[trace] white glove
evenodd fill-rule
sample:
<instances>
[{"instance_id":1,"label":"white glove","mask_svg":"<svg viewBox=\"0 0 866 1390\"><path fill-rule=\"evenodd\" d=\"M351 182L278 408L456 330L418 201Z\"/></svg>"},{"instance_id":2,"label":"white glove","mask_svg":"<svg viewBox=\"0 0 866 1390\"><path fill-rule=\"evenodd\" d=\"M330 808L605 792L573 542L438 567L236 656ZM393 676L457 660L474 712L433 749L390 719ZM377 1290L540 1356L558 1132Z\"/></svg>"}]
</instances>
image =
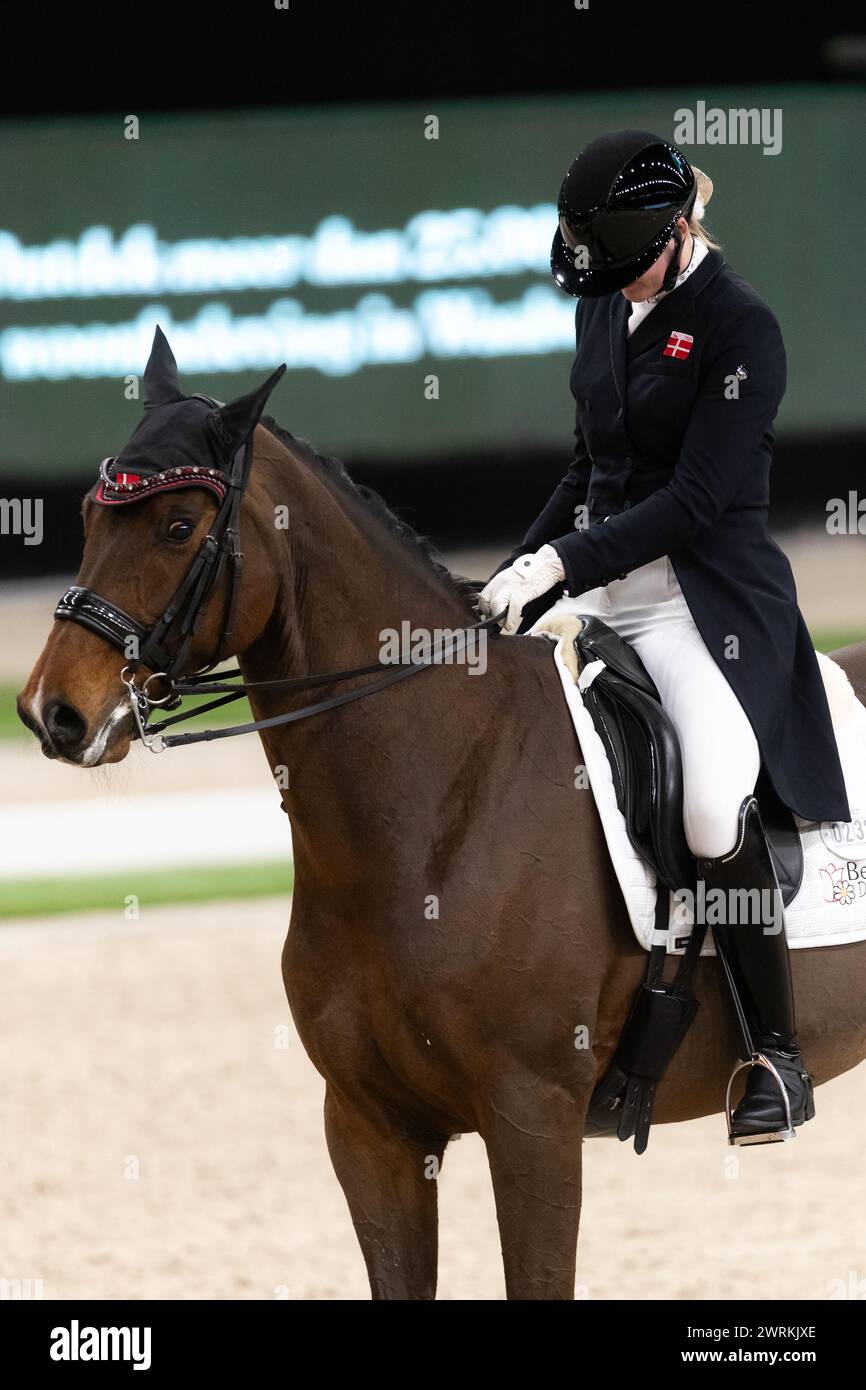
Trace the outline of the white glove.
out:
<instances>
[{"instance_id":1,"label":"white glove","mask_svg":"<svg viewBox=\"0 0 866 1390\"><path fill-rule=\"evenodd\" d=\"M559 556L552 546L545 544L538 552L521 556L510 566L493 577L479 596L479 605L484 615L493 616L507 609L507 614L501 625L502 632L510 635L517 632L525 606L565 579L565 572Z\"/></svg>"}]
</instances>

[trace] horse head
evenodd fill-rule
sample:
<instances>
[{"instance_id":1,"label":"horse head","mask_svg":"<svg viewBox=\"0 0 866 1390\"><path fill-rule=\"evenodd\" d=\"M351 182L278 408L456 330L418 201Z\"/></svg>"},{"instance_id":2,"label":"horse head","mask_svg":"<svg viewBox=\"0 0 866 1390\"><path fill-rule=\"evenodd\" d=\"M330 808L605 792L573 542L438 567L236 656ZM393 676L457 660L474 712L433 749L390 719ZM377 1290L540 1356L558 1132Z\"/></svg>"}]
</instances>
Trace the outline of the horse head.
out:
<instances>
[{"instance_id":1,"label":"horse head","mask_svg":"<svg viewBox=\"0 0 866 1390\"><path fill-rule=\"evenodd\" d=\"M275 577L267 546L251 546L243 565L240 532L256 525L254 499L246 495L254 434L267 398L286 367L281 367L259 387L228 404L182 393L174 355L158 327L144 377L144 415L120 455L106 459L83 504L84 553L77 581L60 602L49 638L18 700L18 715L40 740L45 755L85 767L123 760L136 733L131 703L121 673L146 681L162 671L184 676L237 654L259 636L274 604Z\"/></svg>"}]
</instances>

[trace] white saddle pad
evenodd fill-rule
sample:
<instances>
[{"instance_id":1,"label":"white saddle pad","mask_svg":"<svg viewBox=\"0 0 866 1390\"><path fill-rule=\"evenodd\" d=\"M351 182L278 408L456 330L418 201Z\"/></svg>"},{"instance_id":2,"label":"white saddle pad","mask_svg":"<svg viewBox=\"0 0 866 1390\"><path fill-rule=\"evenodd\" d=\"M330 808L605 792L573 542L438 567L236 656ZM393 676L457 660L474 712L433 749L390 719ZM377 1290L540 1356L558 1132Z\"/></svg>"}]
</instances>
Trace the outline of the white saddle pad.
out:
<instances>
[{"instance_id":1,"label":"white saddle pad","mask_svg":"<svg viewBox=\"0 0 866 1390\"><path fill-rule=\"evenodd\" d=\"M812 823L796 818L805 857L802 884L786 910L786 933L791 949L849 943L866 938L866 708L860 704L842 668L821 653L818 658L826 688L853 821ZM581 624L578 618L565 615L535 628L532 633L555 641L554 657L579 743L588 781L603 825L611 858L637 939L646 950L655 942L656 875L632 847L617 801L608 759L575 679L576 661L572 644ZM668 953L682 954L692 923L684 903L671 900L668 928L664 938ZM579 681L584 689L604 663L590 663ZM701 954L714 954L710 932Z\"/></svg>"}]
</instances>

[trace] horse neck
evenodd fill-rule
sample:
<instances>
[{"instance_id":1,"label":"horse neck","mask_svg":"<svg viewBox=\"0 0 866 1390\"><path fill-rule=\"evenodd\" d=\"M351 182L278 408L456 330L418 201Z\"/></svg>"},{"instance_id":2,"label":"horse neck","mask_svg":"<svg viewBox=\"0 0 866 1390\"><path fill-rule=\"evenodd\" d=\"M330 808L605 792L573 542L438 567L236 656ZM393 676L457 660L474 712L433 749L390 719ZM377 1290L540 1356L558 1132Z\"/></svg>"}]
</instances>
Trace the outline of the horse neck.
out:
<instances>
[{"instance_id":1,"label":"horse neck","mask_svg":"<svg viewBox=\"0 0 866 1390\"><path fill-rule=\"evenodd\" d=\"M437 629L462 629L478 620L465 597L396 534L352 491L322 472L320 467L292 458L287 468L260 471L258 503L263 514L289 500L289 524L274 549L279 592L264 636L240 659L246 680L255 681L340 670L378 661L387 630L399 632L404 622L434 635ZM447 711L441 708L443 677L449 681L452 701L459 672L464 714L478 703L485 680L469 675L466 666L426 671L371 697L261 735L293 826L297 859L300 843L314 840L333 870L333 859L348 837L359 848L378 811L394 819L401 800L435 795L435 777L421 777L413 751L429 726L448 727ZM352 681L298 694L253 693L251 701L256 718L268 717L352 688Z\"/></svg>"},{"instance_id":2,"label":"horse neck","mask_svg":"<svg viewBox=\"0 0 866 1390\"><path fill-rule=\"evenodd\" d=\"M415 628L462 627L477 620L467 598L414 547L400 538L357 491L320 465L300 459L281 446L278 461L268 452L256 474L255 504L261 520L260 533L267 536L277 583L276 599L265 633L241 658L252 679L302 675L366 664L378 658L384 632L408 620ZM281 506L289 515L285 530L274 529L270 519Z\"/></svg>"}]
</instances>

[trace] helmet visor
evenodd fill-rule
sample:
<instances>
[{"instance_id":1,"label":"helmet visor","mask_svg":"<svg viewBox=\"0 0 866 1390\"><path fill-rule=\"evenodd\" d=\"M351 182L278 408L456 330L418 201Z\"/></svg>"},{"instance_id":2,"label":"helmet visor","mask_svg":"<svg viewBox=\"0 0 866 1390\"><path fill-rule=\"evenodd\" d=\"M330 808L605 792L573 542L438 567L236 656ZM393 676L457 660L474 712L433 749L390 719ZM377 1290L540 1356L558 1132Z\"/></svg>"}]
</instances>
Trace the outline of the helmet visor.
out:
<instances>
[{"instance_id":1,"label":"helmet visor","mask_svg":"<svg viewBox=\"0 0 866 1390\"><path fill-rule=\"evenodd\" d=\"M588 269L596 270L612 270L630 264L651 248L658 238L675 221L675 213L669 206L662 209L650 209L642 211L601 208L592 210L579 218L560 213L559 228L565 243L574 256L584 249Z\"/></svg>"}]
</instances>

